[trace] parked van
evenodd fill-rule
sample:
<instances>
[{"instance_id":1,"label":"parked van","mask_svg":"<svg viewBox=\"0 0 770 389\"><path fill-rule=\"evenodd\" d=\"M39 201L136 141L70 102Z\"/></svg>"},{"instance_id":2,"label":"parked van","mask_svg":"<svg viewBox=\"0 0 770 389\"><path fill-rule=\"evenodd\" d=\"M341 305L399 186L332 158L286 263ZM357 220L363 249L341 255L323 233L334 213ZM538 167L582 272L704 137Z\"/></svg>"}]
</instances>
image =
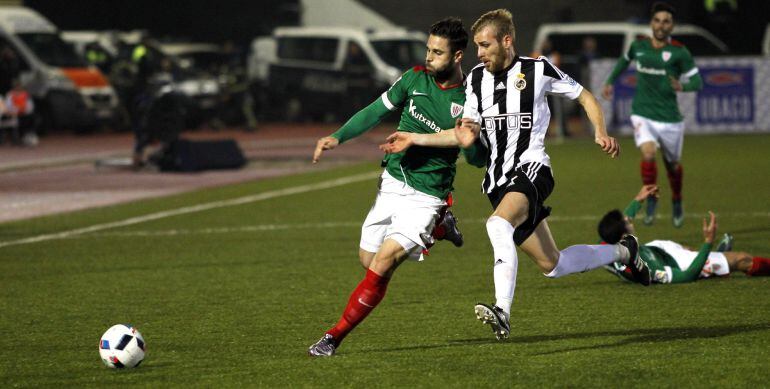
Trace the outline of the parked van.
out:
<instances>
[{"instance_id":1,"label":"parked van","mask_svg":"<svg viewBox=\"0 0 770 389\"><path fill-rule=\"evenodd\" d=\"M50 128L67 128L82 130L112 121L118 113L118 98L104 75L96 68L88 65L84 59L76 53L73 47L62 39L56 26L34 10L24 7L2 6L0 10L0 48L8 48L14 53L19 65L19 78L22 84L36 100L38 112L42 115L44 126Z\"/></svg>"},{"instance_id":2,"label":"parked van","mask_svg":"<svg viewBox=\"0 0 770 389\"><path fill-rule=\"evenodd\" d=\"M319 120L343 119L368 104L391 85L408 68L424 63L426 35L401 29L371 30L342 27L285 27L276 29L272 36L274 45L264 38L258 38L252 45L249 74L257 78L253 79L270 98L261 100L270 102L269 111L280 114L273 119L283 120L312 119ZM264 61L270 61L266 67Z\"/></svg>"}]
</instances>

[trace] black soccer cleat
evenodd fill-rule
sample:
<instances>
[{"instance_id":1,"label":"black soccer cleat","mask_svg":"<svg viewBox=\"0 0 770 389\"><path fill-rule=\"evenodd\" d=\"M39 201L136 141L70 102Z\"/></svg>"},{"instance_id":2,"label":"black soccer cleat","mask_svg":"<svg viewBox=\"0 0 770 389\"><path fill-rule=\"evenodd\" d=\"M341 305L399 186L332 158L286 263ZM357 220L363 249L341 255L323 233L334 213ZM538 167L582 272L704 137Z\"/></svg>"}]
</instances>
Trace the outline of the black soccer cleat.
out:
<instances>
[{"instance_id":1,"label":"black soccer cleat","mask_svg":"<svg viewBox=\"0 0 770 389\"><path fill-rule=\"evenodd\" d=\"M464 243L463 235L458 227L458 221L457 219L450 210L447 210L441 223L445 231L445 235L443 239L451 242L457 247L461 247Z\"/></svg>"},{"instance_id":2,"label":"black soccer cleat","mask_svg":"<svg viewBox=\"0 0 770 389\"><path fill-rule=\"evenodd\" d=\"M633 235L628 234L624 235L619 243L628 249L630 255L627 266L630 268L634 279L639 283L645 286L649 286L651 283L651 278L649 269L646 263L639 257L639 246L638 239Z\"/></svg>"},{"instance_id":3,"label":"black soccer cleat","mask_svg":"<svg viewBox=\"0 0 770 389\"><path fill-rule=\"evenodd\" d=\"M489 324L491 327L497 339L501 341L507 339L510 333L510 326L509 321L506 317L502 309L496 306L490 306L479 302L475 307L475 312L478 320L485 324Z\"/></svg>"},{"instance_id":4,"label":"black soccer cleat","mask_svg":"<svg viewBox=\"0 0 770 389\"><path fill-rule=\"evenodd\" d=\"M325 334L319 341L309 347L308 351L308 355L315 357L329 357L334 355L337 346L336 342L333 337L329 334Z\"/></svg>"}]
</instances>

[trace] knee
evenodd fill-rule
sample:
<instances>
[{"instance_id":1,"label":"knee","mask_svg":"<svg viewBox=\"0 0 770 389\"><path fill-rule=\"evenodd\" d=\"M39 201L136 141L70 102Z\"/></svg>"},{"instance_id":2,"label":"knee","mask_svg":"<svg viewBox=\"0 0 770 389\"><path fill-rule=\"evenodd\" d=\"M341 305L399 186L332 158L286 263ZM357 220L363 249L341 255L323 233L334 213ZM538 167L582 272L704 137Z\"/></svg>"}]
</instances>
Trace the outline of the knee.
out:
<instances>
[{"instance_id":1,"label":"knee","mask_svg":"<svg viewBox=\"0 0 770 389\"><path fill-rule=\"evenodd\" d=\"M640 147L642 158L645 162L650 162L655 160L656 154L656 147L653 142L648 144L645 144Z\"/></svg>"},{"instance_id":2,"label":"knee","mask_svg":"<svg viewBox=\"0 0 770 389\"><path fill-rule=\"evenodd\" d=\"M370 261L370 265L366 269L371 270L380 275L390 278L398 266L399 262L395 256L385 255L377 255Z\"/></svg>"},{"instance_id":3,"label":"knee","mask_svg":"<svg viewBox=\"0 0 770 389\"><path fill-rule=\"evenodd\" d=\"M371 253L362 249L359 249L359 259L360 263L364 269L368 269L371 264L372 261L375 253Z\"/></svg>"},{"instance_id":4,"label":"knee","mask_svg":"<svg viewBox=\"0 0 770 389\"><path fill-rule=\"evenodd\" d=\"M651 162L655 160L656 154L654 149L650 150L643 149L642 152L642 159L646 162Z\"/></svg>"},{"instance_id":5,"label":"knee","mask_svg":"<svg viewBox=\"0 0 770 389\"><path fill-rule=\"evenodd\" d=\"M665 165L667 170L668 171L672 172L677 170L679 167L679 162L677 161L670 161L664 160Z\"/></svg>"}]
</instances>

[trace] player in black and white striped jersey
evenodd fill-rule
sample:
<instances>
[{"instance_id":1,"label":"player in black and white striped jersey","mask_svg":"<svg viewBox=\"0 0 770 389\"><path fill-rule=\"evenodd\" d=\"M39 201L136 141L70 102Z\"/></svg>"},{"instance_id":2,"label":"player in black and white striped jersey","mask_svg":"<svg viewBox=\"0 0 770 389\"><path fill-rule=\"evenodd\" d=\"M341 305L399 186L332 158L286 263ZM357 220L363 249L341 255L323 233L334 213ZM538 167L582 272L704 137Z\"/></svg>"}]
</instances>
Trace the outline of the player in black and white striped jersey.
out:
<instances>
[{"instance_id":1,"label":"player in black and white striped jersey","mask_svg":"<svg viewBox=\"0 0 770 389\"><path fill-rule=\"evenodd\" d=\"M457 146L469 147L478 141L488 149L487 169L482 187L495 210L486 223L487 231L494 250L494 276L496 304L479 304L474 307L478 318L492 327L498 339L506 339L510 330L509 320L515 285L518 261L515 245L520 246L535 262L547 277L554 278L599 267L617 261L629 263L642 284L649 284L649 273L643 261L639 260L637 238L629 237L616 245L575 245L560 251L555 243L545 219L550 213L550 208L543 205L554 186L549 157L545 151L544 141L550 118L545 94L555 94L579 100L595 129L595 142L614 159L619 153L619 147L615 139L607 135L601 109L593 95L541 56L537 59L517 56L514 46L515 33L511 13L503 8L483 14L471 27L481 63L473 69L466 80L466 99L463 118L454 129L435 134L409 134L398 132L388 137L388 143L380 147L387 152L398 152L412 145L443 147Z\"/></svg>"}]
</instances>

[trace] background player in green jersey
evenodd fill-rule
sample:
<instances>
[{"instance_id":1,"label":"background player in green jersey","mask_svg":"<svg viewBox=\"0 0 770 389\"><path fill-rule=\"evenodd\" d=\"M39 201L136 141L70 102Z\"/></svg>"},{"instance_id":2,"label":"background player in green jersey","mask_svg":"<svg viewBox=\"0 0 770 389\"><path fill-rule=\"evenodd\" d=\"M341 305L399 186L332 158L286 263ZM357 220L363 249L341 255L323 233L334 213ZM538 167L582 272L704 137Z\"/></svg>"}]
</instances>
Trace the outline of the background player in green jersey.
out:
<instances>
[{"instance_id":1,"label":"background player in green jersey","mask_svg":"<svg viewBox=\"0 0 770 389\"><path fill-rule=\"evenodd\" d=\"M651 10L651 21L652 37L638 40L632 43L627 53L620 58L605 84L602 95L605 99L610 99L613 91L613 85L618 76L626 69L632 60L636 61L637 83L632 105L631 121L634 128L635 143L642 153L641 172L643 184L655 184L657 180L656 153L657 148L661 147L672 193L672 219L674 226L679 227L683 224L682 189L683 169L680 162L682 151L684 130L683 119L677 104L676 92L692 92L701 89L702 81L691 55L683 44L671 39L671 33L674 27L674 8L667 4L656 1ZM649 198L647 204L647 211L643 222L648 225L654 222L657 198ZM688 80L684 83L679 81L682 76Z\"/></svg>"},{"instance_id":2,"label":"background player in green jersey","mask_svg":"<svg viewBox=\"0 0 770 389\"><path fill-rule=\"evenodd\" d=\"M359 257L363 265L368 268L365 278L352 293L342 316L336 325L327 331L321 339L309 348L308 354L312 356L331 356L348 333L364 320L383 298L389 281L398 266L408 258L422 259L421 251L432 244L431 232L452 188L459 149L413 148L405 152L387 155L383 161L385 169L381 176L377 198L362 226ZM435 133L454 127L456 119L460 117L465 99L461 66L464 50L467 45L468 35L459 19L451 18L436 22L430 30L424 67L417 67L407 71L378 99L355 115L336 132L319 140L312 160L317 163L323 152L371 129L392 110L403 108L398 127L400 131L419 133ZM473 155L476 151L472 148L464 152L470 161L477 160Z\"/></svg>"},{"instance_id":3,"label":"background player in green jersey","mask_svg":"<svg viewBox=\"0 0 770 389\"><path fill-rule=\"evenodd\" d=\"M664 240L656 240L640 246L639 254L649 267L653 283L675 283L692 282L702 278L727 275L732 271L741 271L751 276L770 276L770 258L757 257L745 252L732 251L732 237L727 233L713 252L712 247L716 236L717 220L713 212L709 212L710 220L703 219L703 231L704 243L697 251L672 241ZM644 185L622 214L619 210L612 210L604 216L598 226L598 232L603 241L607 243L617 242L625 234L634 233L633 219L645 200L657 196L658 188L654 185ZM634 281L630 271L624 264L617 262L606 268L624 279Z\"/></svg>"}]
</instances>

